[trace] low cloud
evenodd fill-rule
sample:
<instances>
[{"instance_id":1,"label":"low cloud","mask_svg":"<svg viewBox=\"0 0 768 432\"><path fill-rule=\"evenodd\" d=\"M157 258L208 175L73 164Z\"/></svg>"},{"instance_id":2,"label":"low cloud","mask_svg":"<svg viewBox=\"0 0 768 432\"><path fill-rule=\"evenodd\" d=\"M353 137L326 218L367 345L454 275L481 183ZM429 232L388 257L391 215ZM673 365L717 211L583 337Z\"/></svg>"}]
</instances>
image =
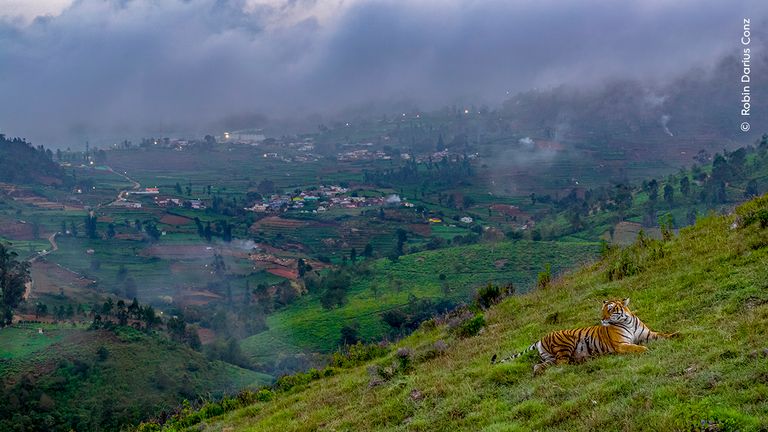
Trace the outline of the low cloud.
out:
<instances>
[{"instance_id":1,"label":"low cloud","mask_svg":"<svg viewBox=\"0 0 768 432\"><path fill-rule=\"evenodd\" d=\"M742 18L749 15L756 29L768 16L768 3L757 0L668 2L659 0L625 2L544 0L513 2L494 0L481 2L454 0L399 1L229 0L77 0L63 10L29 20L10 13L0 20L0 92L6 101L0 107L0 131L48 145L67 145L153 134L194 133L284 118L299 118L319 114L327 117L355 105L407 101L426 109L448 103L498 103L517 91L568 84L591 85L612 77L663 80L694 68L709 68L717 59L738 49ZM658 102L652 94L648 103Z\"/></svg>"}]
</instances>

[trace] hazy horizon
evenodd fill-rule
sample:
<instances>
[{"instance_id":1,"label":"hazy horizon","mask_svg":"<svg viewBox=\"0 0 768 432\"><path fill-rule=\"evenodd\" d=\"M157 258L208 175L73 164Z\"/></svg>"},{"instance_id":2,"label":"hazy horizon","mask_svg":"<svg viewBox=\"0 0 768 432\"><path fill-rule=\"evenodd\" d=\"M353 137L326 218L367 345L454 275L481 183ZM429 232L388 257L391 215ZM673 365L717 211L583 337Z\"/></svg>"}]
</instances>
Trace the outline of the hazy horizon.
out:
<instances>
[{"instance_id":1,"label":"hazy horizon","mask_svg":"<svg viewBox=\"0 0 768 432\"><path fill-rule=\"evenodd\" d=\"M612 80L639 80L650 83L664 83L695 70L708 70L724 57L739 55L742 18L751 17L754 34L765 34L768 3L757 1L662 2L544 1L424 1L405 3L390 1L354 1L146 0L54 0L34 2L0 0L0 91L7 101L0 110L0 132L54 147L108 139L176 132L196 133L263 124L268 120L282 125L312 123L349 113L410 107L428 110L448 104L487 105L494 107L521 90L562 86L597 86Z\"/></svg>"}]
</instances>

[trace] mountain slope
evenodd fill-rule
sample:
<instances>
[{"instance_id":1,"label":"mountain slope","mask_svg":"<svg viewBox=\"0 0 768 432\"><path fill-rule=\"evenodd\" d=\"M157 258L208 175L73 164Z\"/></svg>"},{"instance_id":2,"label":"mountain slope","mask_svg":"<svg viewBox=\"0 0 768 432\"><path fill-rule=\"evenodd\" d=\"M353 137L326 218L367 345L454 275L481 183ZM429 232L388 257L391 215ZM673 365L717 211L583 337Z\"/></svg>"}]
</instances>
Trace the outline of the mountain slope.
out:
<instances>
[{"instance_id":1,"label":"mountain slope","mask_svg":"<svg viewBox=\"0 0 768 432\"><path fill-rule=\"evenodd\" d=\"M478 336L460 339L444 325L424 326L384 357L353 369L329 370L335 375L275 393L269 402L259 402L194 426L194 430L222 431L366 430L419 431L464 430L500 431L518 430L760 430L768 424L768 239L768 196L741 206L733 216L708 216L667 242L641 239L628 249L611 251L604 259L542 289L509 298L486 312L487 327ZM680 331L680 339L651 342L649 352L640 355L606 356L580 364L552 367L541 377L532 377L533 356L527 355L510 364L490 366L491 354L520 351L546 333L558 329L596 324L602 299L631 297L631 307L650 327L660 331ZM446 348L433 344L440 339L447 344ZM607 279L611 269L614 281Z\"/></svg>"}]
</instances>

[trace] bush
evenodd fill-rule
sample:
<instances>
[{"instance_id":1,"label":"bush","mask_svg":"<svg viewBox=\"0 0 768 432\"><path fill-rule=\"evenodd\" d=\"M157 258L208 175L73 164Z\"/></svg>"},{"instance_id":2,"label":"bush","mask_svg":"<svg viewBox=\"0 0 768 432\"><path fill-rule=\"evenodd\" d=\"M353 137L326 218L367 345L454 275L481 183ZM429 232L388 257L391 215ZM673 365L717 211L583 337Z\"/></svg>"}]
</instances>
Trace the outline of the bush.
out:
<instances>
[{"instance_id":1,"label":"bush","mask_svg":"<svg viewBox=\"0 0 768 432\"><path fill-rule=\"evenodd\" d=\"M403 372L407 372L411 368L414 355L413 350L408 347L403 347L398 349L396 353L396 357L398 362L399 370Z\"/></svg>"},{"instance_id":2,"label":"bush","mask_svg":"<svg viewBox=\"0 0 768 432\"><path fill-rule=\"evenodd\" d=\"M478 314L470 319L466 320L460 324L454 329L454 333L461 338L466 338L471 337L477 335L486 324L483 314Z\"/></svg>"},{"instance_id":3,"label":"bush","mask_svg":"<svg viewBox=\"0 0 768 432\"><path fill-rule=\"evenodd\" d=\"M551 282L552 277L551 270L551 264L547 263L544 271L538 274L537 283L537 287L541 289L546 288Z\"/></svg>"},{"instance_id":4,"label":"bush","mask_svg":"<svg viewBox=\"0 0 768 432\"><path fill-rule=\"evenodd\" d=\"M514 293L514 288L511 284L504 288L498 285L495 285L489 282L486 286L479 288L475 296L475 302L478 307L485 309L499 302L507 295Z\"/></svg>"},{"instance_id":5,"label":"bush","mask_svg":"<svg viewBox=\"0 0 768 432\"><path fill-rule=\"evenodd\" d=\"M136 428L137 432L158 432L162 431L162 426L154 422L149 422L147 423L143 422Z\"/></svg>"},{"instance_id":6,"label":"bush","mask_svg":"<svg viewBox=\"0 0 768 432\"><path fill-rule=\"evenodd\" d=\"M345 368L354 367L384 355L389 351L388 347L384 344L364 344L361 342L356 343L356 344L348 346L344 352L335 352L332 357L330 364L332 367Z\"/></svg>"},{"instance_id":7,"label":"bush","mask_svg":"<svg viewBox=\"0 0 768 432\"><path fill-rule=\"evenodd\" d=\"M615 281L637 274L640 270L637 264L635 255L630 248L627 248L622 250L616 260L612 264L608 270L607 276L609 281Z\"/></svg>"}]
</instances>

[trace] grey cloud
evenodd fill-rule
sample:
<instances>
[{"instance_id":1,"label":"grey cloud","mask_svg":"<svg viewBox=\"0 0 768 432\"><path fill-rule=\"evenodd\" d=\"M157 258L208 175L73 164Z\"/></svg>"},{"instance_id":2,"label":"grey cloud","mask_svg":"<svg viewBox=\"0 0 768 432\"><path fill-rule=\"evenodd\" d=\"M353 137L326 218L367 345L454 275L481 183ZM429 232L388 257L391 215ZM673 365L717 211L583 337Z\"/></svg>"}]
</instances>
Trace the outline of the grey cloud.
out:
<instances>
[{"instance_id":1,"label":"grey cloud","mask_svg":"<svg viewBox=\"0 0 768 432\"><path fill-rule=\"evenodd\" d=\"M87 138L114 139L153 133L194 132L285 117L334 114L349 106L377 102L395 102L406 99L425 108L458 101L498 104L511 92L564 84L591 85L611 77L664 80L695 67L708 68L718 59L737 50L742 17L751 16L755 27L768 25L768 3L759 0L663 2L659 0L627 2L577 1L368 1L328 2L303 0L263 3L241 0L78 0L60 15L36 19L28 25L12 20L0 21L0 92L6 101L0 107L0 127L4 133L25 136L45 145L68 145Z\"/></svg>"}]
</instances>

